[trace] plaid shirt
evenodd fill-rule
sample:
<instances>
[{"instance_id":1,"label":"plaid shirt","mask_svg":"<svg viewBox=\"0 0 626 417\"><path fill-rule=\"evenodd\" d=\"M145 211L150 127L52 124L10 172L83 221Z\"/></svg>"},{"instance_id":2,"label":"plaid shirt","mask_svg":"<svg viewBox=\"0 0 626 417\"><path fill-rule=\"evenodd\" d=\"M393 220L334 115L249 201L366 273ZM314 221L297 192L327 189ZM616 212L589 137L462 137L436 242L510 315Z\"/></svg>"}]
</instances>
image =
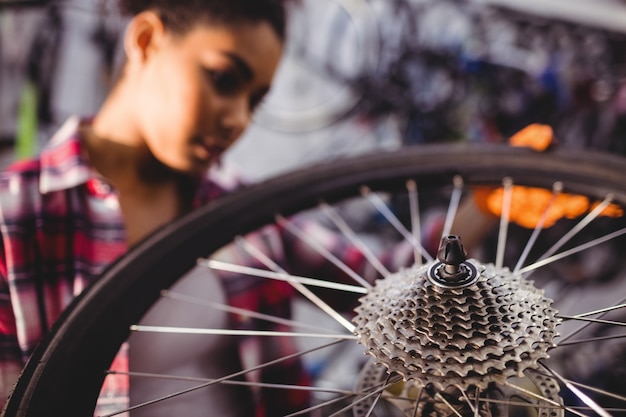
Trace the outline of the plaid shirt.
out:
<instances>
[{"instance_id":1,"label":"plaid shirt","mask_svg":"<svg viewBox=\"0 0 626 417\"><path fill-rule=\"evenodd\" d=\"M49 327L74 297L82 291L111 263L127 251L125 232L116 192L87 165L78 133L79 118L71 118L54 136L37 159L16 163L0 177L0 276L0 393L6 397L25 362ZM290 316L290 299L295 291L285 282L230 274L221 276L230 305L273 315ZM274 260L294 273L304 270L316 276L338 275L337 269L306 245L277 226L269 226L248 238ZM239 344L241 362L248 367L295 351L290 338L279 339L246 337ZM344 239L315 223L305 221L306 234L318 237L326 249L339 256L348 266L357 271L362 270L366 262L360 251ZM257 416L284 414L286 410L296 409L308 400L305 393L295 392L288 394L274 390L255 394L258 403ZM121 376L108 376L101 394L97 414L119 410L128 403L128 379ZM233 175L222 176L221 181L205 179L197 190L196 205L203 204L224 194L240 185ZM288 378L285 382L294 384L307 382L299 360L282 363L268 371L273 379ZM223 259L249 266L258 266L251 256L233 246L222 254ZM268 328L268 324L231 315L232 328ZM120 370L128 370L127 349L125 345L111 367ZM395 263L405 263L405 258L394 251ZM282 330L281 325L273 324L269 330Z\"/></svg>"}]
</instances>

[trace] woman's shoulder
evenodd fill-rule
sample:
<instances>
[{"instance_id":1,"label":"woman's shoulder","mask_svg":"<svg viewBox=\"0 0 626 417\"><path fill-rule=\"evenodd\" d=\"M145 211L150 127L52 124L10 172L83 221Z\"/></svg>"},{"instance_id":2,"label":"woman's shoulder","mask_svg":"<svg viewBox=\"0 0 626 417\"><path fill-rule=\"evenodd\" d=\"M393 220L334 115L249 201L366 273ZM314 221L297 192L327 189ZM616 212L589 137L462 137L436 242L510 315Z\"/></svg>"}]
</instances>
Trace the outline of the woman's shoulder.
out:
<instances>
[{"instance_id":1,"label":"woman's shoulder","mask_svg":"<svg viewBox=\"0 0 626 417\"><path fill-rule=\"evenodd\" d=\"M37 157L32 158L19 160L13 162L8 165L1 174L3 177L18 176L27 175L25 176L34 175L38 175L40 171L41 165L40 159Z\"/></svg>"},{"instance_id":2,"label":"woman's shoulder","mask_svg":"<svg viewBox=\"0 0 626 417\"><path fill-rule=\"evenodd\" d=\"M11 191L14 193L19 191L23 191L30 186L38 186L40 174L41 174L41 163L39 158L32 158L23 160L16 161L8 165L0 174L0 192Z\"/></svg>"}]
</instances>

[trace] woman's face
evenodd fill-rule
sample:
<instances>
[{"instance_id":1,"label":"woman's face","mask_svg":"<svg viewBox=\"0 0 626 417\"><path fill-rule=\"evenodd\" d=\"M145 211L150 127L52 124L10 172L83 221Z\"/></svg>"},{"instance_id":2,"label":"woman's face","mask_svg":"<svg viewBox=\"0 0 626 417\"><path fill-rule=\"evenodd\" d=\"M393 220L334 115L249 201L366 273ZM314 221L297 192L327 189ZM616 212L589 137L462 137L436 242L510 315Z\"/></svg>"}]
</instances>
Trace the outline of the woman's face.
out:
<instances>
[{"instance_id":1,"label":"woman's face","mask_svg":"<svg viewBox=\"0 0 626 417\"><path fill-rule=\"evenodd\" d=\"M225 25L215 26L199 25L183 35L176 35L166 31L161 38L145 50L145 59L138 76L133 78L136 91L137 123L138 132L153 155L163 164L180 172L199 173L205 170L240 136L251 121L252 112L268 91L282 52L282 41L267 22L253 24Z\"/></svg>"}]
</instances>

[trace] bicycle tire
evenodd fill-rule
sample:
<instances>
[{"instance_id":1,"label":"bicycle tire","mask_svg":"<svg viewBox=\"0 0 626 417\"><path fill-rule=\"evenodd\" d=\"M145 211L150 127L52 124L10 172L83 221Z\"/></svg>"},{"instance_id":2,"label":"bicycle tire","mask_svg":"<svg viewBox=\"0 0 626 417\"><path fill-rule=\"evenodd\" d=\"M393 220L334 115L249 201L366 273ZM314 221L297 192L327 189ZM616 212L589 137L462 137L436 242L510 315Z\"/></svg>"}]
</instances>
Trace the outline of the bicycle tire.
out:
<instances>
[{"instance_id":1,"label":"bicycle tire","mask_svg":"<svg viewBox=\"0 0 626 417\"><path fill-rule=\"evenodd\" d=\"M365 182L373 190L391 190L403 186L408 178L416 179L420 187L448 184L453 176L460 175L469 183L481 184L498 183L504 175L516 178L518 184L550 188L556 178L563 183L564 191L600 198L612 193L615 203L626 204L626 160L615 155L560 149L539 153L526 149L487 144L455 144L451 145L428 145L401 149L397 151L356 157L317 165L269 180L224 197L194 211L156 232L108 268L94 284L76 299L55 324L53 330L38 347L27 364L3 412L5 417L24 416L30 417L55 415L78 416L91 415L104 377L102 370L109 366L119 347L129 337L129 326L139 320L159 296L161 290L168 287L193 266L198 258L211 253L241 235L273 221L275 214L291 215L315 204L321 199L332 202L358 193L359 186Z\"/></svg>"}]
</instances>

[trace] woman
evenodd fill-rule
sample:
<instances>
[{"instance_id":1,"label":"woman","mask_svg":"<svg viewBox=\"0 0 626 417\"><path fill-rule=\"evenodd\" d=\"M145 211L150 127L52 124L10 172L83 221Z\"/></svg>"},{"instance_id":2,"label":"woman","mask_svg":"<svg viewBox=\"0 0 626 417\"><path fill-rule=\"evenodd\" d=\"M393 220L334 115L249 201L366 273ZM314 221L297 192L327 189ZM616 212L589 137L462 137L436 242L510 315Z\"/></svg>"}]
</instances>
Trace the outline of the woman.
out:
<instances>
[{"instance_id":1,"label":"woman","mask_svg":"<svg viewBox=\"0 0 626 417\"><path fill-rule=\"evenodd\" d=\"M282 52L285 32L285 0L120 0L121 9L132 16L123 39L126 59L121 76L96 115L88 119L71 118L54 136L36 159L17 163L5 172L0 181L0 338L0 393L4 402L23 365L38 342L64 308L100 274L104 268L156 229L194 208L223 194L228 190L207 176L208 169L236 140L250 123L252 113L269 89ZM125 397L125 386L110 385L121 394Z\"/></svg>"}]
</instances>

